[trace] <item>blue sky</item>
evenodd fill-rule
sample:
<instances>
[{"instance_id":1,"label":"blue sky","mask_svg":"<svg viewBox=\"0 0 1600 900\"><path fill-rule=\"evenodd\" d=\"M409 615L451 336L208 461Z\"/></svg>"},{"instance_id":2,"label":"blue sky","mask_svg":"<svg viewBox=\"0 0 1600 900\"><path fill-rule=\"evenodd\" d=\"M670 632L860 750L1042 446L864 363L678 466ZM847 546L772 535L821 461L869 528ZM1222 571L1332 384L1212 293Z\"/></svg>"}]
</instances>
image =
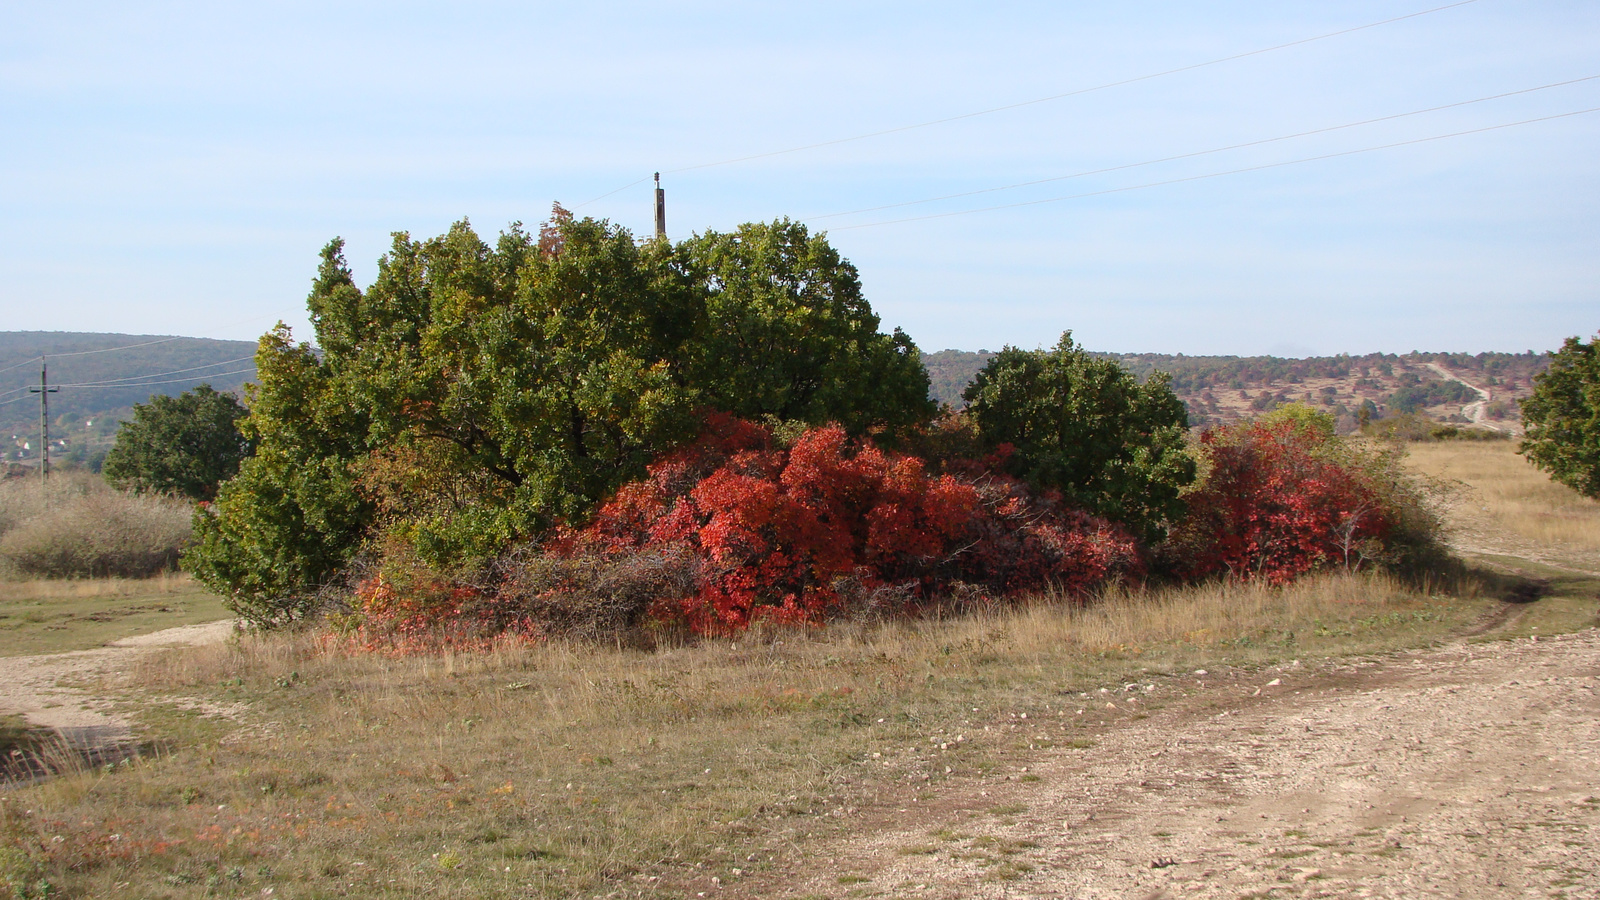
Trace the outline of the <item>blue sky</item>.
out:
<instances>
[{"instance_id":1,"label":"blue sky","mask_svg":"<svg viewBox=\"0 0 1600 900\"><path fill-rule=\"evenodd\" d=\"M1203 68L923 128L723 165L704 165L984 110L1228 57L1440 6L1450 1L1130 3L539 3L6 4L0 11L0 329L171 333L250 340L281 318L309 338L303 303L321 245L338 234L364 283L395 230L430 236L467 216L487 239L514 220L535 225L556 201L642 232L651 226L648 182L594 199L662 170L671 236L785 216L809 221L854 262L885 327L902 326L927 350L1050 345L1065 328L1091 349L1218 354L1547 349L1600 327L1600 113L1144 189L1124 189L1600 108L1600 79L1244 149L970 197L853 215L840 213L1159 159L1600 75L1600 3L1486 0ZM1096 196L913 221L890 220L1107 191Z\"/></svg>"}]
</instances>

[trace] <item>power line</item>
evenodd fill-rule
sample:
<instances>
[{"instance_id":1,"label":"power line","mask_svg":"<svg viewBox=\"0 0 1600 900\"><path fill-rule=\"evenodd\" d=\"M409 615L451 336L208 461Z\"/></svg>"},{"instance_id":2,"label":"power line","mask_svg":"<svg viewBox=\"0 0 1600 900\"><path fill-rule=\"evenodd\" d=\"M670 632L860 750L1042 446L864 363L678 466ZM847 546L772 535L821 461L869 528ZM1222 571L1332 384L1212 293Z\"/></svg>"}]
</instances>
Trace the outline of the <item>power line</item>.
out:
<instances>
[{"instance_id":1,"label":"power line","mask_svg":"<svg viewBox=\"0 0 1600 900\"><path fill-rule=\"evenodd\" d=\"M136 376L131 376L94 382L76 383L65 383L60 386L68 387L132 386L138 385L119 385L119 383L179 374L236 363L255 358L253 354L248 356L166 372L145 374ZM195 376L195 378L209 377L211 376Z\"/></svg>"},{"instance_id":2,"label":"power line","mask_svg":"<svg viewBox=\"0 0 1600 900\"><path fill-rule=\"evenodd\" d=\"M1043 97L886 129L782 149L665 170L667 175L785 155L931 127L1078 96L1192 71L1363 31L1472 4L1479 0L1460 0L1448 4L1297 40L1147 74L1072 90ZM648 176L578 205L575 210L647 181Z\"/></svg>"},{"instance_id":3,"label":"power line","mask_svg":"<svg viewBox=\"0 0 1600 900\"><path fill-rule=\"evenodd\" d=\"M152 341L117 347L79 351L55 353L49 354L58 357L66 357L87 355L124 350L164 343L185 338L175 336ZM42 359L42 355L32 357L19 364L0 369L1 373L28 365L35 361Z\"/></svg>"},{"instance_id":4,"label":"power line","mask_svg":"<svg viewBox=\"0 0 1600 900\"><path fill-rule=\"evenodd\" d=\"M179 340L208 340L204 338L194 338L183 336L172 336L150 341L115 347L56 353L49 354L58 357L66 357L88 355L112 352L149 346ZM26 366L43 358L39 354L20 363L6 367L0 369L2 373ZM248 322L259 321L260 317L253 316L247 319L238 320L219 326L211 325L206 327L215 327L228 328Z\"/></svg>"},{"instance_id":5,"label":"power line","mask_svg":"<svg viewBox=\"0 0 1600 900\"><path fill-rule=\"evenodd\" d=\"M1071 174L902 202L802 218L807 222L924 204L1051 183L1187 159L1321 134L1410 117L1600 79L1599 74L1463 101L1280 136L1138 162L1078 172Z\"/></svg>"},{"instance_id":6,"label":"power line","mask_svg":"<svg viewBox=\"0 0 1600 900\"><path fill-rule=\"evenodd\" d=\"M29 365L42 359L41 355L36 355L27 359L20 363L6 367L0 369L0 373L11 371Z\"/></svg>"},{"instance_id":7,"label":"power line","mask_svg":"<svg viewBox=\"0 0 1600 900\"><path fill-rule=\"evenodd\" d=\"M65 383L57 386L70 387L138 387L144 385L143 379L160 378L170 375L174 375L241 362L248 359L254 359L253 355L160 373L149 373L94 382L76 383ZM152 382L157 384L176 383L180 381L198 380L203 378L220 377L239 373L213 373L206 375L198 375L191 378L172 381ZM0 397L13 393L30 390L31 388L24 386L0 393Z\"/></svg>"},{"instance_id":8,"label":"power line","mask_svg":"<svg viewBox=\"0 0 1600 900\"><path fill-rule=\"evenodd\" d=\"M651 180L650 176L630 183L572 207L574 211L628 189Z\"/></svg>"},{"instance_id":9,"label":"power line","mask_svg":"<svg viewBox=\"0 0 1600 900\"><path fill-rule=\"evenodd\" d=\"M103 383L63 384L59 387L99 388L139 387L192 382L211 377L222 377L247 373L255 371L255 366L245 368L228 372L213 373L209 375L200 375L177 379L122 384L118 383L107 384Z\"/></svg>"},{"instance_id":10,"label":"power line","mask_svg":"<svg viewBox=\"0 0 1600 900\"><path fill-rule=\"evenodd\" d=\"M54 353L50 355L59 357L80 356L111 352L147 346L185 339L181 336L174 336L151 341L111 348L105 348L71 352Z\"/></svg>"},{"instance_id":11,"label":"power line","mask_svg":"<svg viewBox=\"0 0 1600 900\"><path fill-rule=\"evenodd\" d=\"M223 377L247 373L255 371L255 366L228 372L215 373L187 378L126 384L111 384L97 383L75 384L59 384L52 387L99 388L140 387L193 382L210 377ZM4 400L0 400L0 406L29 399L28 394L24 393L19 396ZM13 393L30 390L25 387L6 392Z\"/></svg>"},{"instance_id":12,"label":"power line","mask_svg":"<svg viewBox=\"0 0 1600 900\"><path fill-rule=\"evenodd\" d=\"M1488 132L1582 115L1600 111L1600 106L1586 109L1491 126L1321 155L1135 185L1016 203L838 227L835 231L850 230L1003 210L1107 195L1208 179L1342 157Z\"/></svg>"}]
</instances>

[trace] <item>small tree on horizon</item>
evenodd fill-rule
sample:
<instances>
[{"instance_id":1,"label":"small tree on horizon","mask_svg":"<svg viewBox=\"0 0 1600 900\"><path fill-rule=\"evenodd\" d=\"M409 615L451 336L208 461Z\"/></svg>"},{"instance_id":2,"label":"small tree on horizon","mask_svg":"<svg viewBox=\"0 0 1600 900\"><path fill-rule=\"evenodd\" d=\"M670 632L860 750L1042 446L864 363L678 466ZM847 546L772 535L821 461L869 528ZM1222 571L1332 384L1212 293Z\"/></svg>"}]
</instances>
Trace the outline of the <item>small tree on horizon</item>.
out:
<instances>
[{"instance_id":1,"label":"small tree on horizon","mask_svg":"<svg viewBox=\"0 0 1600 900\"><path fill-rule=\"evenodd\" d=\"M1051 351L1027 351L1008 346L992 358L963 394L986 449L1014 448L1010 469L1037 487L1059 491L1072 505L1127 526L1149 543L1157 542L1166 524L1181 514L1180 491L1195 479L1195 462L1186 449L1187 413L1165 374L1155 373L1142 383L1114 361L1095 357L1074 343L1068 330Z\"/></svg>"}]
</instances>

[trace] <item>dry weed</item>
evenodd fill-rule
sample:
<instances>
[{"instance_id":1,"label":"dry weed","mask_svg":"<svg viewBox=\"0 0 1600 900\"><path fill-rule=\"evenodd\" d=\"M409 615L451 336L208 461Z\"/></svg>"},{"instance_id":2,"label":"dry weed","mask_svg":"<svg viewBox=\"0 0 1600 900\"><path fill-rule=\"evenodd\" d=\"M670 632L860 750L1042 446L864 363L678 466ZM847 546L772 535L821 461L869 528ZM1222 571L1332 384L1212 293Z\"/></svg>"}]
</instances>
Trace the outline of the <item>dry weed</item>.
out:
<instances>
[{"instance_id":1,"label":"dry weed","mask_svg":"<svg viewBox=\"0 0 1600 900\"><path fill-rule=\"evenodd\" d=\"M179 498L119 493L88 473L72 473L59 476L42 489L38 483L15 481L0 485L0 567L19 577L143 577L174 568L191 531L191 504Z\"/></svg>"},{"instance_id":2,"label":"dry weed","mask_svg":"<svg viewBox=\"0 0 1600 900\"><path fill-rule=\"evenodd\" d=\"M191 594L200 588L186 572L164 571L148 578L42 579L0 580L0 603L28 600L54 601L59 600L82 600Z\"/></svg>"}]
</instances>

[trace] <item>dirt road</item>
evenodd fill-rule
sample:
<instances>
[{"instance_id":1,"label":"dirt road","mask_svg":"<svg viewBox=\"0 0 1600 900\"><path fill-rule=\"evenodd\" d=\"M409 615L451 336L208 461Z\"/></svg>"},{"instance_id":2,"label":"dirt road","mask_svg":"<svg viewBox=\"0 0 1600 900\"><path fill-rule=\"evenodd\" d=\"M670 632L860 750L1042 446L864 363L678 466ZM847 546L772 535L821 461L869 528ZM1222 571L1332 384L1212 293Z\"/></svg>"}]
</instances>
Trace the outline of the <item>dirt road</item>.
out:
<instances>
[{"instance_id":1,"label":"dirt road","mask_svg":"<svg viewBox=\"0 0 1600 900\"><path fill-rule=\"evenodd\" d=\"M31 725L56 729L68 742L82 750L126 741L130 735L129 723L113 712L110 703L85 691L96 679L124 670L137 655L158 647L195 646L224 641L234 628L232 620L166 629L150 634L121 639L105 647L90 650L34 656L0 658L0 715L23 715Z\"/></svg>"},{"instance_id":2,"label":"dirt road","mask_svg":"<svg viewBox=\"0 0 1600 900\"><path fill-rule=\"evenodd\" d=\"M1426 367L1448 381L1456 381L1466 386L1479 395L1479 399L1462 407L1462 414L1468 418L1476 425L1494 431L1515 431L1515 429L1505 428L1490 421L1487 407L1492 398L1490 392L1484 388L1466 381L1438 364L1427 362Z\"/></svg>"},{"instance_id":3,"label":"dirt road","mask_svg":"<svg viewBox=\"0 0 1600 900\"><path fill-rule=\"evenodd\" d=\"M1470 643L1388 657L1250 672L1197 674L1068 698L1068 707L1009 724L1044 741L1067 717L1104 716L1105 724L1092 748L1044 750L957 793L945 789L927 805L893 812L773 879L725 886L719 896L870 896L947 898L1600 897L1600 629L1558 637Z\"/></svg>"}]
</instances>

